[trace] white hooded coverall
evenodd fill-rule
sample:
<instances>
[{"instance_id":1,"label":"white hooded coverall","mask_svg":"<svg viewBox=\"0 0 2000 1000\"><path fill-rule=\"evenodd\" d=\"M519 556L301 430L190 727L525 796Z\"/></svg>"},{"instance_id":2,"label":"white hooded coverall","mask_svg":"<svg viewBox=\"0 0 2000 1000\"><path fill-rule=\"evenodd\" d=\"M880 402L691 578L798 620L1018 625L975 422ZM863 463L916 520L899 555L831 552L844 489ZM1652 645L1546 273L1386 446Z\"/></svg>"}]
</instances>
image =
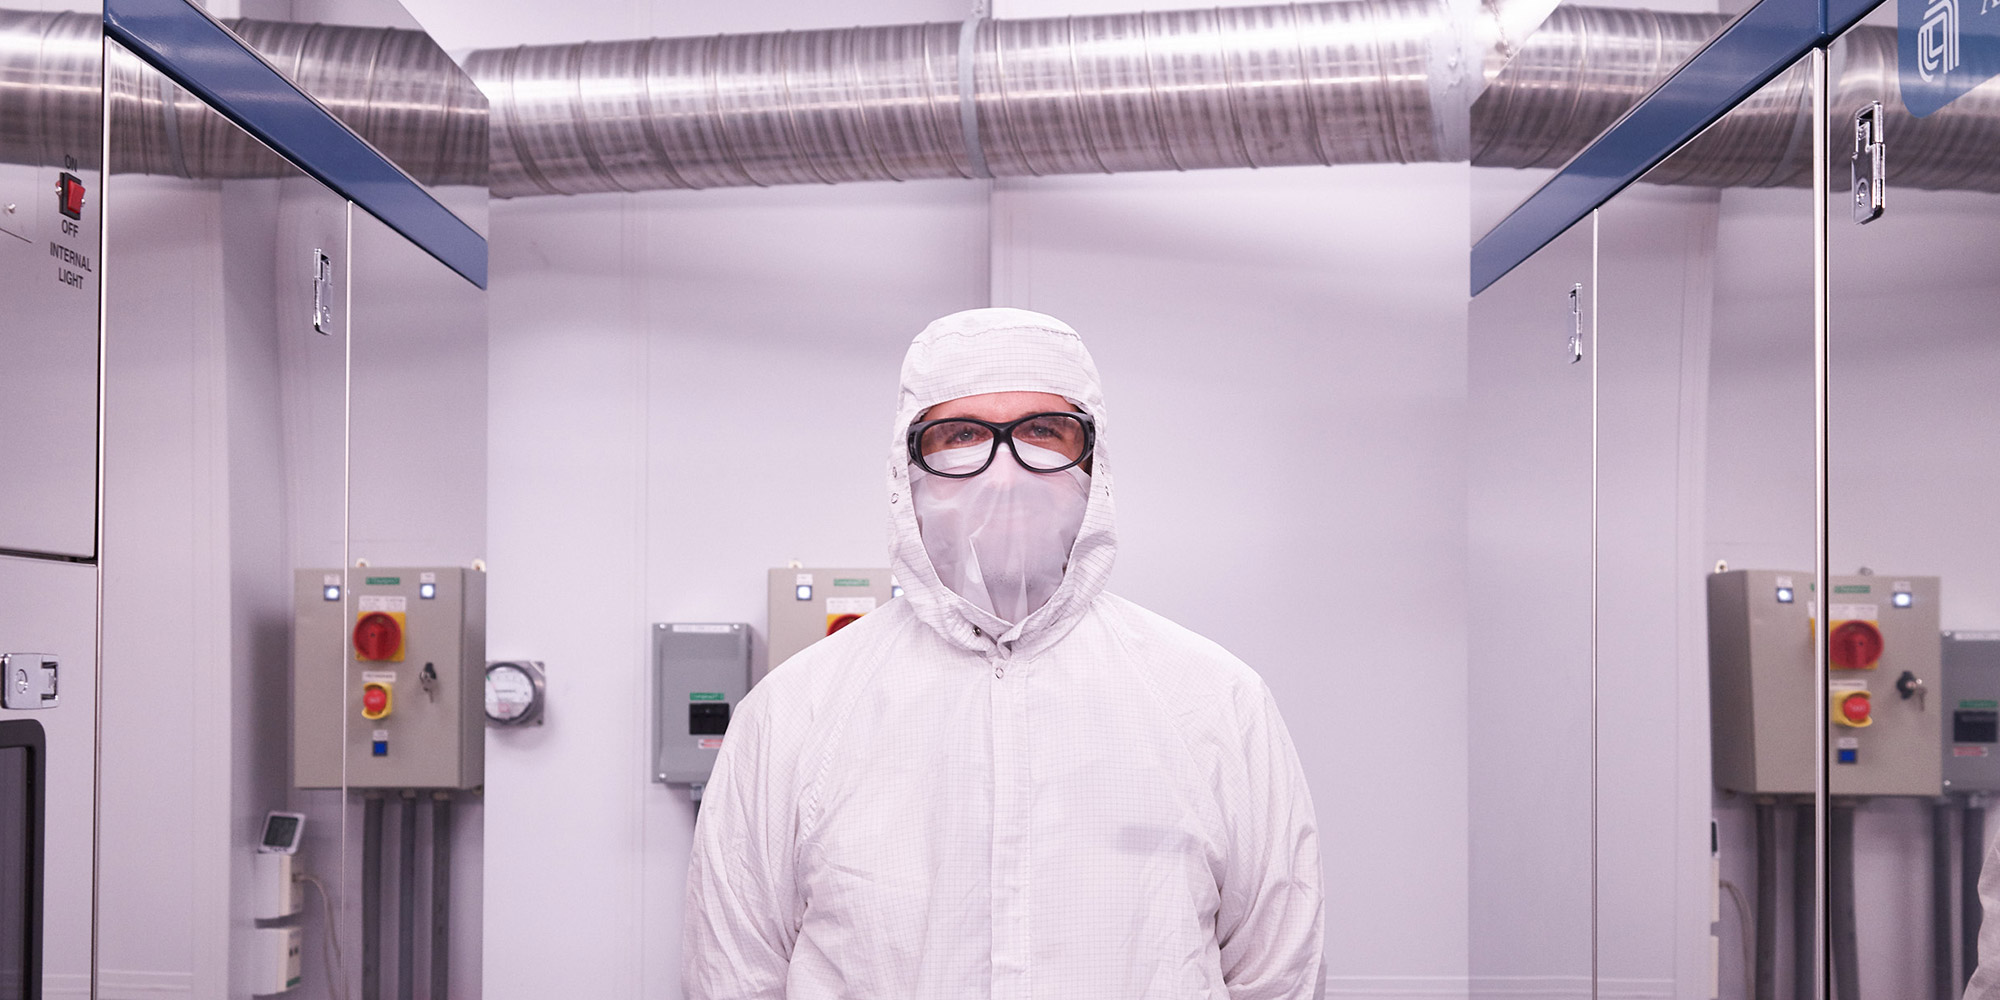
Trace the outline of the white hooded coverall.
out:
<instances>
[{"instance_id":1,"label":"white hooded coverall","mask_svg":"<svg viewBox=\"0 0 2000 1000\"><path fill-rule=\"evenodd\" d=\"M1106 417L1095 366L1073 330L1046 315L988 308L942 318L915 339L905 361L887 484L893 567L906 593L774 669L738 706L704 794L688 875L682 985L689 1000L868 998L872 1000L1142 1000L1311 998L1320 982L1323 909L1314 811L1296 754L1270 693L1255 673L1216 644L1102 590L1115 553ZM921 543L912 509L905 429L932 404L999 390L1051 392L1068 398L1097 421L1098 435L1084 520L1062 582L1049 602L1013 626L942 586Z\"/></svg>"}]
</instances>

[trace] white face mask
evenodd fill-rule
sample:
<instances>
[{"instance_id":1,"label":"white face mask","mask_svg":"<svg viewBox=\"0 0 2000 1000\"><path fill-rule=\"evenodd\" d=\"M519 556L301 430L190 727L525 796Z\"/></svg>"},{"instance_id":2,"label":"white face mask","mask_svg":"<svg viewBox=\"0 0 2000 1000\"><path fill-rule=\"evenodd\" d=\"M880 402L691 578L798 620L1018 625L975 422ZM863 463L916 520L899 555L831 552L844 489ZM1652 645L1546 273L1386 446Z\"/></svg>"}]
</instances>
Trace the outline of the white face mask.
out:
<instances>
[{"instance_id":1,"label":"white face mask","mask_svg":"<svg viewBox=\"0 0 2000 1000\"><path fill-rule=\"evenodd\" d=\"M986 471L965 480L936 476L912 466L911 498L924 546L943 583L966 600L1011 623L1018 623L1049 600L1061 583L1071 548L1075 544L1089 495L1089 476L1076 466L1056 473L1035 473L1021 466L1003 444ZM937 453L926 457L934 469L974 468L986 455L984 446ZM1026 457L1038 455L1052 466L1065 459L1024 442L1014 442Z\"/></svg>"}]
</instances>

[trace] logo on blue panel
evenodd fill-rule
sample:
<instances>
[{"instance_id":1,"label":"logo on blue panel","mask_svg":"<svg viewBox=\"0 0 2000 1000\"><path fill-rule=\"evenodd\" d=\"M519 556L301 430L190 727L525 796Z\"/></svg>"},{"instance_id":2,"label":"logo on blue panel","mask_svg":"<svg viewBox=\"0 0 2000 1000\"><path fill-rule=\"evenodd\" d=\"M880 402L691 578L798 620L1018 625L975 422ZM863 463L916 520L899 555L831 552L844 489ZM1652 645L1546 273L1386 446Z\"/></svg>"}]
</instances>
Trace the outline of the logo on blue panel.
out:
<instances>
[{"instance_id":1,"label":"logo on blue panel","mask_svg":"<svg viewBox=\"0 0 2000 1000\"><path fill-rule=\"evenodd\" d=\"M1898 0L1899 73L1903 102L1913 116L1925 118L2000 72L2000 0Z\"/></svg>"},{"instance_id":2,"label":"logo on blue panel","mask_svg":"<svg viewBox=\"0 0 2000 1000\"><path fill-rule=\"evenodd\" d=\"M1935 82L1959 66L1960 22L1958 3L1954 0L1931 0L1916 33L1916 67L1920 78L1926 82Z\"/></svg>"}]
</instances>

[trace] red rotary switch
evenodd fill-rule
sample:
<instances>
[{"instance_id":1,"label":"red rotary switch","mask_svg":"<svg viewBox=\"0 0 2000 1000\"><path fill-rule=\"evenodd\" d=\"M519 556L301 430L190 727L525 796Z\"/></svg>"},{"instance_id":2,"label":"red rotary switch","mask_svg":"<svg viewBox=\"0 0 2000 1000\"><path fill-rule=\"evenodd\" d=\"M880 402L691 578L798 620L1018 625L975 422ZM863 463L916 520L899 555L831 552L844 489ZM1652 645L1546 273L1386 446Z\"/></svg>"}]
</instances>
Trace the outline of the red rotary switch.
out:
<instances>
[{"instance_id":1,"label":"red rotary switch","mask_svg":"<svg viewBox=\"0 0 2000 1000\"><path fill-rule=\"evenodd\" d=\"M398 661L402 658L403 640L403 627L397 616L391 613L378 611L362 614L354 629L352 639L357 659L364 661Z\"/></svg>"},{"instance_id":2,"label":"red rotary switch","mask_svg":"<svg viewBox=\"0 0 2000 1000\"><path fill-rule=\"evenodd\" d=\"M1882 634L1874 622L1863 620L1849 620L1837 624L1829 635L1829 657L1834 668L1855 670L1876 668L1884 651L1885 644Z\"/></svg>"},{"instance_id":3,"label":"red rotary switch","mask_svg":"<svg viewBox=\"0 0 2000 1000\"><path fill-rule=\"evenodd\" d=\"M826 634L831 635L860 619L861 615L852 613L828 617Z\"/></svg>"}]
</instances>

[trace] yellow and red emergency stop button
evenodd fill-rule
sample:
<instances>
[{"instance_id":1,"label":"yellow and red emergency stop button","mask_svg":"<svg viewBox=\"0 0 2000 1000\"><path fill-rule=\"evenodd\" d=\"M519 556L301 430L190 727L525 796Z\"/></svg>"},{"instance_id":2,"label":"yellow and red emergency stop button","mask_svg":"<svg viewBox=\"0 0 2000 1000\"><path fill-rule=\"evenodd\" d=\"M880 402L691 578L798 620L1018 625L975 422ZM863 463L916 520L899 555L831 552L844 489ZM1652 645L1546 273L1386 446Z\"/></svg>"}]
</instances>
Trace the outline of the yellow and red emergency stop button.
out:
<instances>
[{"instance_id":1,"label":"yellow and red emergency stop button","mask_svg":"<svg viewBox=\"0 0 2000 1000\"><path fill-rule=\"evenodd\" d=\"M405 613L393 611L365 611L358 614L352 638L356 661L401 662L405 654Z\"/></svg>"},{"instance_id":2,"label":"yellow and red emergency stop button","mask_svg":"<svg viewBox=\"0 0 2000 1000\"><path fill-rule=\"evenodd\" d=\"M1835 623L1828 637L1829 658L1833 668L1854 670L1875 669L1881 660L1885 646L1884 639L1876 621L1853 619Z\"/></svg>"},{"instance_id":3,"label":"yellow and red emergency stop button","mask_svg":"<svg viewBox=\"0 0 2000 1000\"><path fill-rule=\"evenodd\" d=\"M1872 701L1868 690L1836 690L1831 693L1831 720L1838 725L1854 728L1872 726Z\"/></svg>"},{"instance_id":4,"label":"yellow and red emergency stop button","mask_svg":"<svg viewBox=\"0 0 2000 1000\"><path fill-rule=\"evenodd\" d=\"M372 681L364 684L362 694L362 713L365 719L376 720L386 717L391 713L393 706L392 689L390 684L378 681Z\"/></svg>"}]
</instances>

